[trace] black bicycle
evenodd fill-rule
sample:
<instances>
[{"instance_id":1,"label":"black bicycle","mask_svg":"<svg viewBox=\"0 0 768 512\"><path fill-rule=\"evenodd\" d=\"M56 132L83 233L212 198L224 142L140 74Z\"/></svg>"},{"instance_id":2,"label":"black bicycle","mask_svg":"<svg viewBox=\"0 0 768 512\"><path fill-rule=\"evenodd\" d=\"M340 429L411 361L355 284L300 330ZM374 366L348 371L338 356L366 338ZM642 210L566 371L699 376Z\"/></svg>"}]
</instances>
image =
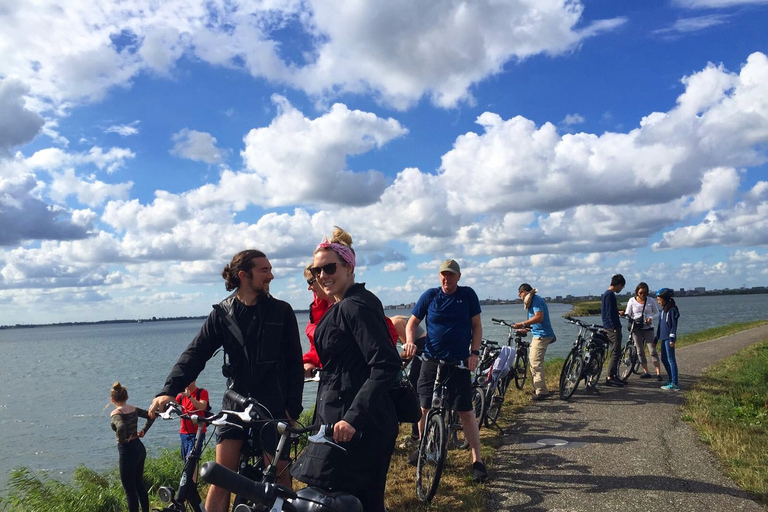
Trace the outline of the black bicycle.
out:
<instances>
[{"instance_id":1,"label":"black bicycle","mask_svg":"<svg viewBox=\"0 0 768 512\"><path fill-rule=\"evenodd\" d=\"M202 453L201 438L204 434L202 426L222 419L223 412L208 418L193 414L184 413L180 405L172 401L166 410L158 415L165 420L177 420L181 418L192 421L198 427L193 447L185 461L177 491L170 487L165 486L158 488L158 497L166 506L159 512L205 512L195 479L195 475Z\"/></svg>"},{"instance_id":2,"label":"black bicycle","mask_svg":"<svg viewBox=\"0 0 768 512\"><path fill-rule=\"evenodd\" d=\"M586 323L577 319L568 318L567 321L578 326L579 330L577 337L565 361L560 375L559 390L560 398L567 401L578 387L579 382L583 379L587 389L595 391L601 374L606 352L609 342L604 329L600 326Z\"/></svg>"},{"instance_id":3,"label":"black bicycle","mask_svg":"<svg viewBox=\"0 0 768 512\"><path fill-rule=\"evenodd\" d=\"M255 481L211 461L204 463L200 471L202 481L224 488L235 494L236 498L233 512L314 512L318 511L339 512L363 512L362 504L356 496L343 492L332 492L316 486L308 486L296 492L285 486L275 483L278 475L278 462L285 457L294 439L301 435L315 433L307 438L308 442L325 444L342 451L346 449L332 441L333 425L315 425L307 427L294 427L283 421L268 420L268 423L275 424L280 437L277 445L275 457L264 470L261 481ZM262 406L252 399L244 397L230 390L227 395L243 408L253 421L264 423L258 411Z\"/></svg>"},{"instance_id":4,"label":"black bicycle","mask_svg":"<svg viewBox=\"0 0 768 512\"><path fill-rule=\"evenodd\" d=\"M462 362L450 362L421 356L423 361L432 361L438 364L437 373L433 390L432 406L427 415L418 451L416 487L418 498L429 504L436 493L445 462L449 434L447 430L451 423L450 408L446 405L447 393L447 383L446 368L469 370Z\"/></svg>"},{"instance_id":5,"label":"black bicycle","mask_svg":"<svg viewBox=\"0 0 768 512\"><path fill-rule=\"evenodd\" d=\"M637 328L637 324L632 319L628 319L629 324L631 327L625 346L622 350L618 368L618 378L622 381L626 381L632 373L639 374L641 369L641 365L638 353L633 338L633 334Z\"/></svg>"},{"instance_id":6,"label":"black bicycle","mask_svg":"<svg viewBox=\"0 0 768 512\"><path fill-rule=\"evenodd\" d=\"M507 346L511 346L513 338L515 341L516 354L514 363L511 368L511 374L514 378L517 389L522 390L526 381L530 364L529 355L530 342L522 340L527 336L528 331L524 330L517 330L509 323L501 319L492 318L492 322L498 325L503 325L508 327L508 333Z\"/></svg>"},{"instance_id":7,"label":"black bicycle","mask_svg":"<svg viewBox=\"0 0 768 512\"><path fill-rule=\"evenodd\" d=\"M266 408L257 402L251 401L245 406L243 411L222 410L216 414L208 417L184 413L181 407L174 402L170 403L164 412L158 414L162 419L167 420L183 418L191 421L198 426L194 445L184 464L178 490L165 486L158 488L158 497L165 506L160 512L206 512L198 491L195 475L202 453L201 441L202 425L210 425L214 427L229 426L246 430L258 425L262 426L274 421ZM267 479L272 482L276 481L277 476L275 467L266 473L261 450L254 447L252 443L244 442L240 457L239 472L245 477L252 480ZM238 394L228 389L226 395L233 400L243 398ZM246 499L236 495L233 510Z\"/></svg>"}]
</instances>

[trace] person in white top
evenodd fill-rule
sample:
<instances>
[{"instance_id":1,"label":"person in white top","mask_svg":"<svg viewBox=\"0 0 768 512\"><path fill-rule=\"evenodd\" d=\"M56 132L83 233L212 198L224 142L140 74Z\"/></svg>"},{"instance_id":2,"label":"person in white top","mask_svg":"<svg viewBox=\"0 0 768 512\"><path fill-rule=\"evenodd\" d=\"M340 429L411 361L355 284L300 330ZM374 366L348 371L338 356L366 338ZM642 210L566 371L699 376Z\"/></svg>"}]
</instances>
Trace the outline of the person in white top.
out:
<instances>
[{"instance_id":1,"label":"person in white top","mask_svg":"<svg viewBox=\"0 0 768 512\"><path fill-rule=\"evenodd\" d=\"M654 323L659 317L659 310L655 300L648 300L649 288L645 282L640 282L636 287L634 296L628 302L625 312L625 316L630 319L630 331L644 372L639 378L650 378L645 350L645 345L648 345L649 352L655 369L657 380L661 380L659 356L656 347L654 332Z\"/></svg>"}]
</instances>

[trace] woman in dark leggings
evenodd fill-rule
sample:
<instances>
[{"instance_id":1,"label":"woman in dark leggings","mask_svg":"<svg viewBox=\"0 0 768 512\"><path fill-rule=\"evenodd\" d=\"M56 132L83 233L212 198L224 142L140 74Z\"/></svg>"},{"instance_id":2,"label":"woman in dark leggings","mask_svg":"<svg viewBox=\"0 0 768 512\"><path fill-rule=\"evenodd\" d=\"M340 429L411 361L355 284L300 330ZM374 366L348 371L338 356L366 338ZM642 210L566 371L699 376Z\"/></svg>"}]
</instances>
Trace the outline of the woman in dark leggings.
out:
<instances>
[{"instance_id":1,"label":"woman in dark leggings","mask_svg":"<svg viewBox=\"0 0 768 512\"><path fill-rule=\"evenodd\" d=\"M129 512L139 512L139 505L142 512L150 512L148 494L143 481L144 464L146 457L146 451L143 444L140 440L152 425L153 421L146 410L127 404L128 395L127 389L117 382L113 386L111 392L111 402L115 407L111 414L111 428L115 431L118 445L120 479L126 494ZM137 433L137 426L139 415L147 420L142 430Z\"/></svg>"}]
</instances>

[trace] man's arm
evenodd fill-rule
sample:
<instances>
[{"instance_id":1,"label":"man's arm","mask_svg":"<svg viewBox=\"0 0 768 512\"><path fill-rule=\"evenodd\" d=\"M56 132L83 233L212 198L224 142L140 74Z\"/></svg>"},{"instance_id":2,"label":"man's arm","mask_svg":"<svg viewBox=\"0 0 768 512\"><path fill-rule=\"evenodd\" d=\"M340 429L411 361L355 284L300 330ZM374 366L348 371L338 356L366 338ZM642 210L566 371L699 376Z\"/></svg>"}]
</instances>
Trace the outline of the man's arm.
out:
<instances>
[{"instance_id":1,"label":"man's arm","mask_svg":"<svg viewBox=\"0 0 768 512\"><path fill-rule=\"evenodd\" d=\"M471 351L479 351L482 341L482 328L481 315L477 314L471 318L472 330L472 334ZM467 363L470 371L474 371L477 366L479 360L479 356L471 353Z\"/></svg>"},{"instance_id":2,"label":"man's arm","mask_svg":"<svg viewBox=\"0 0 768 512\"><path fill-rule=\"evenodd\" d=\"M417 338L417 330L421 320L412 314L406 326L405 335L406 333L406 341L403 352L406 358L412 358L416 353L417 348L415 342Z\"/></svg>"},{"instance_id":3,"label":"man's arm","mask_svg":"<svg viewBox=\"0 0 768 512\"><path fill-rule=\"evenodd\" d=\"M534 324L543 322L544 318L544 314L543 311L537 311L532 317L523 322L513 324L513 328L527 328Z\"/></svg>"}]
</instances>

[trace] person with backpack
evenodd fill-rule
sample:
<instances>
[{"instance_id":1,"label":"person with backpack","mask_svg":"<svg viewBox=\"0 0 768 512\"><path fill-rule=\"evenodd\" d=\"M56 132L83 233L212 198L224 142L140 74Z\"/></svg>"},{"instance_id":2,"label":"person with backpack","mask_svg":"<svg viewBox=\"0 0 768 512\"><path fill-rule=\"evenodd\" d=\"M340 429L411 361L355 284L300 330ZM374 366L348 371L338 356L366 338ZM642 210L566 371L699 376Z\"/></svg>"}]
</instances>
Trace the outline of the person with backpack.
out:
<instances>
[{"instance_id":1,"label":"person with backpack","mask_svg":"<svg viewBox=\"0 0 768 512\"><path fill-rule=\"evenodd\" d=\"M657 301L662 310L660 319L656 334L656 340L662 342L662 362L668 375L668 382L660 388L665 390L680 391L678 380L678 369L675 354L675 345L677 338L676 334L679 316L679 311L673 298L674 293L672 289L668 288L663 288L657 291Z\"/></svg>"},{"instance_id":2,"label":"person with backpack","mask_svg":"<svg viewBox=\"0 0 768 512\"><path fill-rule=\"evenodd\" d=\"M209 404L209 394L207 390L196 387L196 380L193 380L185 389L184 391L176 396L176 401L181 407L184 413L189 414L205 415L211 408ZM193 447L198 429L198 425L187 419L181 419L180 433L181 447L181 457L185 462ZM201 452L207 425L202 424L203 434L200 438L197 448L197 453Z\"/></svg>"}]
</instances>

